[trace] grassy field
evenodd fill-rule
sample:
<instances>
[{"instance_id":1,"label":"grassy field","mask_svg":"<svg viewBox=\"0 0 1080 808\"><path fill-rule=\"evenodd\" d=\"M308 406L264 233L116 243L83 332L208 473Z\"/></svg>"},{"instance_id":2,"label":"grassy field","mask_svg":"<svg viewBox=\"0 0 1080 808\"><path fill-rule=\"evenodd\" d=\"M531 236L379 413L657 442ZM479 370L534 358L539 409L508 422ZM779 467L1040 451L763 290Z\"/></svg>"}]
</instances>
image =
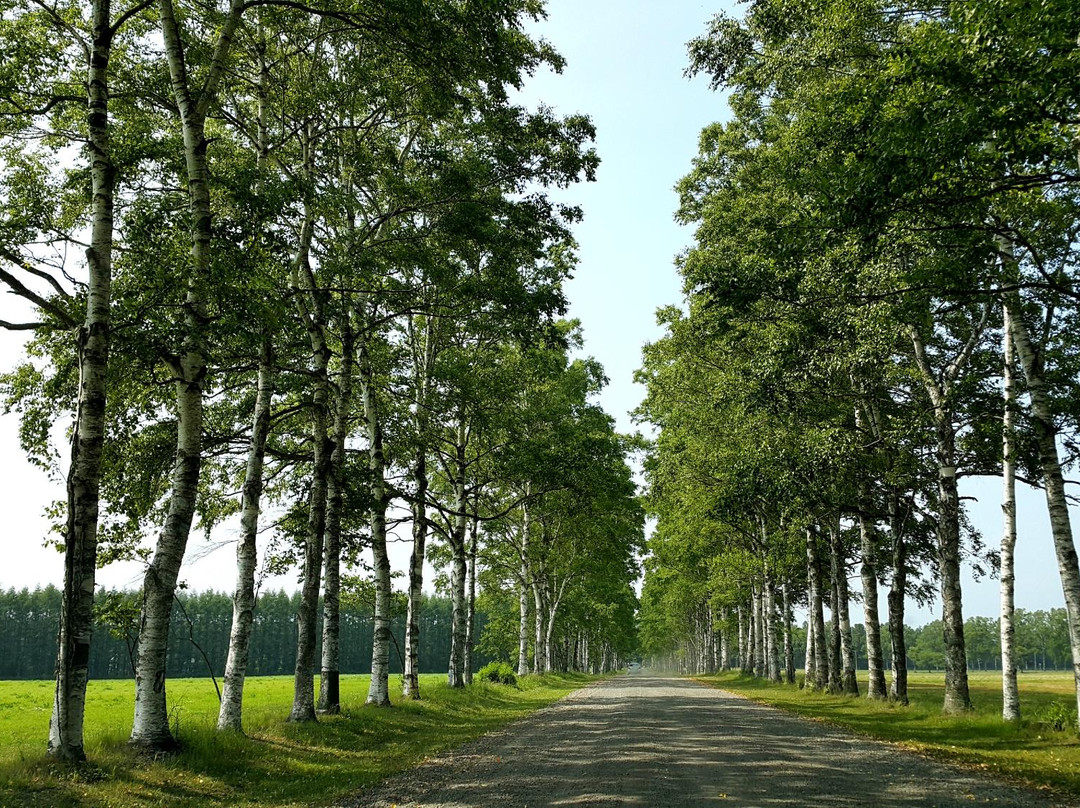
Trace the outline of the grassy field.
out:
<instances>
[{"instance_id":1,"label":"grassy field","mask_svg":"<svg viewBox=\"0 0 1080 808\"><path fill-rule=\"evenodd\" d=\"M1075 694L1072 673L1022 673L1019 680L1023 722L1008 725L1001 720L1001 672L971 672L970 689L975 711L961 716L943 716L944 673L911 673L908 692L912 703L907 707L852 697L832 696L765 682L734 673L700 677L702 681L805 716L899 744L919 752L998 774L1036 786L1080 797L1080 740L1075 729ZM1068 715L1073 727L1060 732L1051 726L1053 718ZM863 694L866 689L865 679L859 680Z\"/></svg>"},{"instance_id":2,"label":"grassy field","mask_svg":"<svg viewBox=\"0 0 1080 808\"><path fill-rule=\"evenodd\" d=\"M44 759L53 682L0 682L0 808L34 808L166 806L226 806L238 808L325 805L385 776L410 767L431 754L462 743L546 705L593 679L579 674L522 678L519 689L481 683L460 691L447 688L444 675L421 676L422 702L405 702L398 693L390 710L363 706L369 679L365 676L342 677L342 715L322 718L317 725L285 724L292 697L292 677L249 678L245 691L245 736L214 732L219 702L209 680L170 680L168 687L173 726L184 750L175 758L154 762L136 757L125 746L131 726L134 688L130 681L92 681L90 686L86 719L89 765L74 771Z\"/></svg>"}]
</instances>

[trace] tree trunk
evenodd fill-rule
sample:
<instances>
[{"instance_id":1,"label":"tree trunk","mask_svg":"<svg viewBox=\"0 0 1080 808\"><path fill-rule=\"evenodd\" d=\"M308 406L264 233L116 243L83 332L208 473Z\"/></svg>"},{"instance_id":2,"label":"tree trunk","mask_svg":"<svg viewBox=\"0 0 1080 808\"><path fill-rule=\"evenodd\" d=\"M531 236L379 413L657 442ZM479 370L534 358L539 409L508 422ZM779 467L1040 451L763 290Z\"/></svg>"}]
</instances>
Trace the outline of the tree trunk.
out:
<instances>
[{"instance_id":1,"label":"tree trunk","mask_svg":"<svg viewBox=\"0 0 1080 808\"><path fill-rule=\"evenodd\" d=\"M104 442L108 360L110 341L111 274L113 247L113 211L116 171L110 155L108 106L109 94L109 64L113 34L109 0L92 0L92 24L87 81L87 125L92 189L90 246L86 251L88 272L86 321L78 337L79 391L67 485L67 521L65 535L64 584L62 594L54 698L48 738L49 757L76 762L85 760L83 730L92 628L97 558L97 531L102 451Z\"/></svg>"},{"instance_id":2,"label":"tree trunk","mask_svg":"<svg viewBox=\"0 0 1080 808\"><path fill-rule=\"evenodd\" d=\"M906 643L904 633L905 600L907 576L907 558L903 519L900 510L897 496L893 493L889 498L890 531L892 546L892 583L887 597L888 601L889 625L892 654L891 660L892 676L890 695L896 701L904 705L908 705Z\"/></svg>"},{"instance_id":3,"label":"tree trunk","mask_svg":"<svg viewBox=\"0 0 1080 808\"><path fill-rule=\"evenodd\" d=\"M968 360L983 326L974 329L966 348L949 366L940 383L930 367L920 335L913 328L910 332L917 362L922 374L925 388L933 406L936 437L935 457L938 467L938 503L937 528L939 570L943 612L943 633L945 649L945 694L943 712L956 713L971 709L968 683L964 634L960 569L960 506L957 485L956 429L950 400L951 386Z\"/></svg>"},{"instance_id":4,"label":"tree trunk","mask_svg":"<svg viewBox=\"0 0 1080 808\"><path fill-rule=\"evenodd\" d=\"M249 658L250 641L256 602L255 587L258 523L261 508L264 456L269 432L274 379L272 343L268 337L262 344L252 431L242 492L241 519L241 534L237 549L237 581L233 601L233 614L217 729L242 732L242 708L243 692Z\"/></svg>"},{"instance_id":5,"label":"tree trunk","mask_svg":"<svg viewBox=\"0 0 1080 808\"><path fill-rule=\"evenodd\" d=\"M840 679L841 690L846 694L859 695L859 690L856 676L849 606L849 591L847 577L847 562L845 549L841 540L838 517L830 527L831 554L833 561L833 574L835 585L840 649L842 664Z\"/></svg>"},{"instance_id":6,"label":"tree trunk","mask_svg":"<svg viewBox=\"0 0 1080 808\"><path fill-rule=\"evenodd\" d=\"M841 646L841 636L838 601L838 591L836 579L832 578L830 592L830 619L828 641L828 679L827 686L830 693L840 693L842 689Z\"/></svg>"},{"instance_id":7,"label":"tree trunk","mask_svg":"<svg viewBox=\"0 0 1080 808\"><path fill-rule=\"evenodd\" d=\"M474 511L472 521L468 555L469 559L468 575L466 632L464 671L465 685L471 685L473 681L473 660L475 644L476 588L476 567L478 547L478 535L479 529L478 504L474 503Z\"/></svg>"},{"instance_id":8,"label":"tree trunk","mask_svg":"<svg viewBox=\"0 0 1080 808\"><path fill-rule=\"evenodd\" d=\"M1009 312L1007 307L1004 312L1003 345L1003 379L1004 395L1002 468L1003 484L1003 532L1000 551L1000 641L1003 695L1003 720L1018 722L1021 718L1015 654L1014 594L1015 578L1015 565L1014 552L1017 538L1016 517L1016 490L1014 453L1016 405L1016 386L1013 374L1013 352Z\"/></svg>"},{"instance_id":9,"label":"tree trunk","mask_svg":"<svg viewBox=\"0 0 1080 808\"><path fill-rule=\"evenodd\" d=\"M1014 345L1026 378L1045 489L1052 534L1064 596L1068 623L1078 714L1080 716L1080 565L1072 536L1071 524L1061 467L1056 445L1057 431L1043 373L1043 361L1031 339L1023 318L1019 294L1014 292L1005 296Z\"/></svg>"},{"instance_id":10,"label":"tree trunk","mask_svg":"<svg viewBox=\"0 0 1080 808\"><path fill-rule=\"evenodd\" d=\"M738 654L740 671L745 674L750 672L752 667L748 659L748 629L744 606L740 604L737 609Z\"/></svg>"},{"instance_id":11,"label":"tree trunk","mask_svg":"<svg viewBox=\"0 0 1080 808\"><path fill-rule=\"evenodd\" d=\"M938 437L936 452L939 466L938 488L939 494L938 532L938 547L943 613L943 630L945 649L945 695L943 711L947 713L958 713L973 709L969 696L960 571L959 499L956 477L955 430L951 414L943 412L936 416Z\"/></svg>"},{"instance_id":12,"label":"tree trunk","mask_svg":"<svg viewBox=\"0 0 1080 808\"><path fill-rule=\"evenodd\" d=\"M465 581L467 569L466 540L468 517L466 513L468 502L466 487L467 462L466 453L468 435L465 414L460 412L456 432L456 449L454 486L455 492L453 525L449 542L451 550L451 581L452 611L450 656L448 670L448 684L452 687L464 687L465 621Z\"/></svg>"},{"instance_id":13,"label":"tree trunk","mask_svg":"<svg viewBox=\"0 0 1080 808\"><path fill-rule=\"evenodd\" d=\"M375 372L365 338L360 354L362 398L369 448L368 452L372 506L370 520L375 586L375 609L370 684L365 703L380 706L390 706L389 687L389 649L391 638L391 570L387 550L386 512L389 504L389 496L385 480L386 464L383 447L383 433L377 394Z\"/></svg>"},{"instance_id":14,"label":"tree trunk","mask_svg":"<svg viewBox=\"0 0 1080 808\"><path fill-rule=\"evenodd\" d=\"M422 599L423 567L426 549L426 540L428 528L426 502L428 483L426 467L426 446L422 441L417 445L412 474L417 488L412 506L412 530L413 546L409 568L409 588L406 629L406 651L403 692L407 698L420 699L419 678L419 615Z\"/></svg>"},{"instance_id":15,"label":"tree trunk","mask_svg":"<svg viewBox=\"0 0 1080 808\"><path fill-rule=\"evenodd\" d=\"M795 684L795 674L794 657L792 633L792 611L790 603L789 584L785 581L782 586L783 632L784 663L785 679L788 684Z\"/></svg>"},{"instance_id":16,"label":"tree trunk","mask_svg":"<svg viewBox=\"0 0 1080 808\"><path fill-rule=\"evenodd\" d=\"M827 648L823 610L821 570L816 533L813 528L808 528L806 540L807 554L807 567L810 590L810 614L809 627L813 635L813 678L808 677L808 686L815 690L821 690L827 687L828 670Z\"/></svg>"},{"instance_id":17,"label":"tree trunk","mask_svg":"<svg viewBox=\"0 0 1080 808\"><path fill-rule=\"evenodd\" d=\"M314 223L310 211L305 210L297 253L292 269L296 300L307 329L311 349L313 394L311 407L313 464L311 484L308 501L308 519L304 547L301 594L297 619L297 647L294 674L294 698L288 722L310 722L316 720L314 685L315 654L317 641L318 603L320 591L326 523L327 486L332 448L328 435L329 377L330 351L325 338L325 323L319 293L314 284L308 261ZM306 294L310 309L302 303Z\"/></svg>"},{"instance_id":18,"label":"tree trunk","mask_svg":"<svg viewBox=\"0 0 1080 808\"><path fill-rule=\"evenodd\" d=\"M178 747L169 729L165 686L167 637L175 588L194 514L200 473L203 414L203 383L206 371L204 355L205 282L209 275L213 233L205 120L227 61L244 6L242 0L232 0L228 14L219 32L212 61L195 100L189 85L182 40L171 0L159 0L160 19L172 90L181 121L191 224L191 266L185 295L183 337L179 358L174 363L178 423L176 456L172 473L168 513L144 581L138 657L136 663L136 695L131 744L149 752L172 752Z\"/></svg>"},{"instance_id":19,"label":"tree trunk","mask_svg":"<svg viewBox=\"0 0 1080 808\"><path fill-rule=\"evenodd\" d=\"M868 698L875 700L886 699L888 695L884 667L880 628L878 586L875 558L874 528L872 524L862 512L858 517L861 557L861 575L864 609L864 624L867 641L868 671ZM862 498L864 506L867 502L867 491Z\"/></svg>"},{"instance_id":20,"label":"tree trunk","mask_svg":"<svg viewBox=\"0 0 1080 808\"><path fill-rule=\"evenodd\" d=\"M349 430L349 418L353 403L354 340L350 313L347 309L341 317L341 364L334 420L332 446L326 484L326 498L325 536L323 552L323 626L318 711L329 714L340 714L340 594L341 526L343 516L346 440Z\"/></svg>"},{"instance_id":21,"label":"tree trunk","mask_svg":"<svg viewBox=\"0 0 1080 808\"><path fill-rule=\"evenodd\" d=\"M521 580L518 581L517 600L517 676L525 676L529 671L529 517L529 510L527 504L523 507L522 526L522 559Z\"/></svg>"},{"instance_id":22,"label":"tree trunk","mask_svg":"<svg viewBox=\"0 0 1080 808\"><path fill-rule=\"evenodd\" d=\"M766 646L764 632L763 602L764 598L760 588L755 584L752 596L752 602L754 637L753 652L754 660L753 671L755 676L762 678L766 675L766 663L765 652Z\"/></svg>"}]
</instances>

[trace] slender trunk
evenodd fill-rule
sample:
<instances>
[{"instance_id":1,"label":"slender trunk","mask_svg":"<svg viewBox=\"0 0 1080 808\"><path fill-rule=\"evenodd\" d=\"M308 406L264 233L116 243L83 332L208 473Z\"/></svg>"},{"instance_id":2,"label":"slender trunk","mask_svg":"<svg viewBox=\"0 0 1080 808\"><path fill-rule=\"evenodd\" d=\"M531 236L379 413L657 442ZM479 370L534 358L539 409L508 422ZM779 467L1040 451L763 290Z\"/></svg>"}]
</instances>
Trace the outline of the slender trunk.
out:
<instances>
[{"instance_id":1,"label":"slender trunk","mask_svg":"<svg viewBox=\"0 0 1080 808\"><path fill-rule=\"evenodd\" d=\"M828 681L827 686L830 693L838 693L842 691L841 652L841 635L839 615L837 582L835 578L831 581L830 596L830 620L828 640Z\"/></svg>"},{"instance_id":2,"label":"slender trunk","mask_svg":"<svg viewBox=\"0 0 1080 808\"><path fill-rule=\"evenodd\" d=\"M783 631L784 663L785 679L788 684L795 684L795 674L794 655L792 633L792 612L790 601L789 584L785 581L782 586Z\"/></svg>"},{"instance_id":3,"label":"slender trunk","mask_svg":"<svg viewBox=\"0 0 1080 808\"><path fill-rule=\"evenodd\" d=\"M365 703L380 706L390 706L389 687L389 655L391 636L391 570L387 550L387 535L386 514L390 498L385 480L386 466L383 445L383 431L377 393L375 372L365 338L360 353L361 383L364 415L369 449L368 454L372 503L370 522L375 585L375 609L370 684Z\"/></svg>"},{"instance_id":4,"label":"slender trunk","mask_svg":"<svg viewBox=\"0 0 1080 808\"><path fill-rule=\"evenodd\" d=\"M864 624L867 641L868 671L868 698L876 700L886 699L888 695L884 667L880 628L878 586L876 566L874 555L874 529L872 523L860 512L858 519L860 538L861 562L861 575L864 609ZM863 503L866 504L866 494L864 490Z\"/></svg>"},{"instance_id":5,"label":"slender trunk","mask_svg":"<svg viewBox=\"0 0 1080 808\"><path fill-rule=\"evenodd\" d=\"M274 378L273 369L273 350L270 338L265 338L261 352L253 423L242 493L240 540L237 547L237 579L233 602L233 613L221 701L217 726L218 730L242 731L242 699L248 663L254 611L256 604L255 587L258 523L261 508L264 456L269 431Z\"/></svg>"},{"instance_id":6,"label":"slender trunk","mask_svg":"<svg viewBox=\"0 0 1080 808\"><path fill-rule=\"evenodd\" d=\"M66 761L85 761L83 731L96 580L97 544L101 457L104 443L108 359L110 343L111 276L113 245L113 211L116 171L110 156L108 107L109 93L109 66L113 33L110 17L110 0L92 0L92 24L87 82L87 128L92 188L90 245L86 252L88 271L86 319L78 337L79 391L67 485L67 521L65 535L64 583L62 595L53 708L49 727L48 755Z\"/></svg>"},{"instance_id":7,"label":"slender trunk","mask_svg":"<svg viewBox=\"0 0 1080 808\"><path fill-rule=\"evenodd\" d=\"M310 722L316 720L314 685L315 655L317 640L318 606L321 580L326 523L327 486L332 448L328 433L329 382L328 377L330 351L325 338L325 327L320 293L315 287L308 260L314 222L309 211L305 211L297 254L292 267L296 300L306 325L311 349L313 393L311 410L313 465L308 501L308 520L304 544L301 594L297 618L297 647L294 674L294 698L288 722ZM309 302L308 306L303 305L305 295Z\"/></svg>"},{"instance_id":8,"label":"slender trunk","mask_svg":"<svg viewBox=\"0 0 1080 808\"><path fill-rule=\"evenodd\" d=\"M892 699L904 705L908 704L906 643L904 633L905 600L907 581L907 554L903 521L897 496L893 493L889 498L890 531L892 546L892 583L887 597L891 646L892 677L890 691Z\"/></svg>"},{"instance_id":9,"label":"slender trunk","mask_svg":"<svg viewBox=\"0 0 1080 808\"><path fill-rule=\"evenodd\" d=\"M409 568L409 590L406 629L406 651L403 694L410 699L420 699L419 678L419 616L422 600L423 567L426 549L426 540L428 528L426 502L428 483L426 467L426 446L422 440L417 446L414 460L413 475L416 487L415 498L412 505L412 530L413 546Z\"/></svg>"},{"instance_id":10,"label":"slender trunk","mask_svg":"<svg viewBox=\"0 0 1080 808\"><path fill-rule=\"evenodd\" d=\"M836 594L840 650L842 665L840 677L840 684L843 692L852 695L859 695L859 690L856 675L849 607L850 598L847 577L847 565L846 554L840 534L838 517L830 527L830 542L832 546L833 572Z\"/></svg>"},{"instance_id":11,"label":"slender trunk","mask_svg":"<svg viewBox=\"0 0 1080 808\"><path fill-rule=\"evenodd\" d=\"M545 611L542 592L539 580L541 572L534 576L534 581L532 586L534 605L534 646L533 673L538 674L546 673L545 667L546 653L544 646L545 631L544 622Z\"/></svg>"},{"instance_id":12,"label":"slender trunk","mask_svg":"<svg viewBox=\"0 0 1080 808\"><path fill-rule=\"evenodd\" d=\"M955 429L951 413L943 412L936 417L938 437L937 445L939 506L938 521L938 548L943 614L943 631L945 650L945 694L943 712L956 713L972 709L969 692L965 642L960 571L959 498L956 477Z\"/></svg>"},{"instance_id":13,"label":"slender trunk","mask_svg":"<svg viewBox=\"0 0 1080 808\"><path fill-rule=\"evenodd\" d=\"M172 752L178 747L169 729L165 686L167 638L175 589L194 514L201 466L201 444L203 420L203 384L207 366L204 358L205 284L210 272L213 231L205 120L227 61L244 6L242 0L233 0L216 42L211 62L196 100L189 85L182 38L171 0L159 0L159 13L172 90L181 122L191 225L191 265L185 294L183 336L179 357L174 361L177 419L177 445L166 521L144 580L136 676L136 694L131 745L152 752Z\"/></svg>"},{"instance_id":14,"label":"slender trunk","mask_svg":"<svg viewBox=\"0 0 1080 808\"><path fill-rule=\"evenodd\" d=\"M350 313L346 310L342 317L341 338L341 364L334 420L332 447L326 483L326 507L323 570L323 627L318 712L337 715L340 711L340 591L341 535L344 499L344 469L347 437L349 430L349 418L353 402L354 341Z\"/></svg>"},{"instance_id":15,"label":"slender trunk","mask_svg":"<svg viewBox=\"0 0 1080 808\"><path fill-rule=\"evenodd\" d=\"M815 690L821 690L827 687L828 665L823 608L821 568L816 531L812 528L808 528L806 537L808 578L810 589L810 612L809 627L813 635L813 666L807 665L813 669L813 678L808 677L808 685Z\"/></svg>"},{"instance_id":16,"label":"slender trunk","mask_svg":"<svg viewBox=\"0 0 1080 808\"><path fill-rule=\"evenodd\" d=\"M768 677L775 682L781 682L780 652L777 639L776 614L776 605L772 582L766 571L763 591L764 627Z\"/></svg>"},{"instance_id":17,"label":"slender trunk","mask_svg":"<svg viewBox=\"0 0 1080 808\"><path fill-rule=\"evenodd\" d=\"M466 633L464 671L465 685L471 685L473 680L473 660L475 644L476 594L476 567L478 547L479 520L478 513L478 504L474 503L474 507L469 544Z\"/></svg>"},{"instance_id":18,"label":"slender trunk","mask_svg":"<svg viewBox=\"0 0 1080 808\"><path fill-rule=\"evenodd\" d=\"M1013 374L1013 352L1009 313L1007 307L1004 313L1003 344L1003 375L1004 397L1002 470L1003 482L1003 533L1000 552L1000 638L1003 696L1003 720L1017 721L1021 718L1015 654L1014 594L1015 578L1014 552L1017 538L1014 446L1015 442L1016 386Z\"/></svg>"},{"instance_id":19,"label":"slender trunk","mask_svg":"<svg viewBox=\"0 0 1080 808\"><path fill-rule=\"evenodd\" d=\"M756 584L753 589L752 598L753 623L754 633L753 655L754 659L753 670L755 676L762 678L766 675L765 644L763 610L763 602L764 598L760 588Z\"/></svg>"},{"instance_id":20,"label":"slender trunk","mask_svg":"<svg viewBox=\"0 0 1080 808\"><path fill-rule=\"evenodd\" d=\"M808 616L806 627L806 638L804 664L804 686L813 688L813 683L817 680L817 676L815 668L814 645L814 639L813 620Z\"/></svg>"},{"instance_id":21,"label":"slender trunk","mask_svg":"<svg viewBox=\"0 0 1080 808\"><path fill-rule=\"evenodd\" d=\"M739 665L741 673L748 673L750 669L747 659L747 651L748 647L747 636L747 629L744 608L741 604L737 607L737 634Z\"/></svg>"},{"instance_id":22,"label":"slender trunk","mask_svg":"<svg viewBox=\"0 0 1080 808\"><path fill-rule=\"evenodd\" d=\"M721 622L719 642L720 664L720 669L725 672L731 669L730 649L729 634L730 636L729 621L730 614L727 608L721 609Z\"/></svg>"},{"instance_id":23,"label":"slender trunk","mask_svg":"<svg viewBox=\"0 0 1080 808\"><path fill-rule=\"evenodd\" d=\"M523 524L521 537L521 561L519 587L519 634L517 676L524 676L528 674L528 593L530 573L528 558L529 550L530 516L527 504L523 509Z\"/></svg>"},{"instance_id":24,"label":"slender trunk","mask_svg":"<svg viewBox=\"0 0 1080 808\"><path fill-rule=\"evenodd\" d=\"M938 467L938 503L937 526L939 573L943 611L943 636L945 648L945 693L943 712L956 713L971 709L968 682L964 634L960 569L960 505L957 484L956 428L951 403L951 386L968 360L987 317L984 313L983 324L974 329L966 348L949 366L940 382L932 371L920 335L913 329L911 333L916 361L922 373L925 388L933 406L936 437L935 457Z\"/></svg>"},{"instance_id":25,"label":"slender trunk","mask_svg":"<svg viewBox=\"0 0 1080 808\"><path fill-rule=\"evenodd\" d=\"M1068 623L1078 714L1080 714L1080 566L1073 538L1062 471L1057 449L1057 431L1052 407L1043 375L1043 361L1032 341L1022 314L1019 294L1014 292L1005 296L1014 345L1026 378L1045 489L1052 534L1064 596Z\"/></svg>"},{"instance_id":26,"label":"slender trunk","mask_svg":"<svg viewBox=\"0 0 1080 808\"><path fill-rule=\"evenodd\" d=\"M464 411L459 414L457 427L454 489L455 489L453 526L449 542L452 554L451 567L452 618L451 627L451 643L448 673L448 684L452 687L464 687L465 619L465 580L467 567L466 548L466 534L469 519L466 513L468 502L466 487L467 461L466 455L468 434Z\"/></svg>"}]
</instances>

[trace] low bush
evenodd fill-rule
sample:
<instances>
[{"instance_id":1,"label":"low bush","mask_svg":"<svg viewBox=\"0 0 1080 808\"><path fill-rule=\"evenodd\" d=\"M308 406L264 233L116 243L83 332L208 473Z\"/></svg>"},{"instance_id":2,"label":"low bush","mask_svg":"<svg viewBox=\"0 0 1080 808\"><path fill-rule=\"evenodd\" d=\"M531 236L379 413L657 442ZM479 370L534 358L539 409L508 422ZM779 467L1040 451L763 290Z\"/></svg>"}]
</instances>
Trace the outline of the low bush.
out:
<instances>
[{"instance_id":1,"label":"low bush","mask_svg":"<svg viewBox=\"0 0 1080 808\"><path fill-rule=\"evenodd\" d=\"M481 681L484 681L517 687L517 677L515 671L506 662L490 662L478 671L477 676Z\"/></svg>"}]
</instances>

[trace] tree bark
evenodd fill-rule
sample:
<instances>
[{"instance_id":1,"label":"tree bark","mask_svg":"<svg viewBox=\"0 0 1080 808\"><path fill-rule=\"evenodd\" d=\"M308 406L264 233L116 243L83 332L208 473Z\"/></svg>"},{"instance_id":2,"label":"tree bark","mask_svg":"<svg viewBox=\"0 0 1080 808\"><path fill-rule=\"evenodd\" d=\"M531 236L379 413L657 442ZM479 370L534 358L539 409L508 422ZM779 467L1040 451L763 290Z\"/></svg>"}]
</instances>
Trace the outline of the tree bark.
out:
<instances>
[{"instance_id":1,"label":"tree bark","mask_svg":"<svg viewBox=\"0 0 1080 808\"><path fill-rule=\"evenodd\" d=\"M477 512L477 503L474 507L469 545L466 633L464 669L465 685L471 685L473 680L473 659L475 644L476 588L476 567L478 547L479 519Z\"/></svg>"},{"instance_id":2,"label":"tree bark","mask_svg":"<svg viewBox=\"0 0 1080 808\"><path fill-rule=\"evenodd\" d=\"M517 673L518 677L527 675L529 671L528 664L528 597L530 573L528 557L529 553L530 515L527 503L523 508L523 522L521 538L521 560L519 586L519 636Z\"/></svg>"},{"instance_id":3,"label":"tree bark","mask_svg":"<svg viewBox=\"0 0 1080 808\"><path fill-rule=\"evenodd\" d=\"M879 614L879 603L877 573L875 555L874 526L862 512L858 517L861 557L861 577L864 607L864 624L867 640L868 672L868 698L881 701L889 696L885 677ZM862 502L866 505L866 495Z\"/></svg>"},{"instance_id":4,"label":"tree bark","mask_svg":"<svg viewBox=\"0 0 1080 808\"><path fill-rule=\"evenodd\" d=\"M369 447L369 468L371 475L371 490L373 503L370 520L373 563L375 574L375 612L370 685L366 703L378 706L390 706L389 687L389 648L391 636L391 570L387 550L386 512L389 504L389 496L385 480L386 463L384 456L382 426L377 396L375 373L365 340L361 350L361 371L363 406Z\"/></svg>"},{"instance_id":5,"label":"tree bark","mask_svg":"<svg viewBox=\"0 0 1080 808\"><path fill-rule=\"evenodd\" d=\"M830 527L830 538L837 606L837 619L842 666L840 677L841 692L852 695L858 695L859 691L856 674L849 606L850 599L847 577L847 563L846 554L840 534L839 519L836 519Z\"/></svg>"},{"instance_id":6,"label":"tree bark","mask_svg":"<svg viewBox=\"0 0 1080 808\"><path fill-rule=\"evenodd\" d=\"M937 527L939 572L943 612L942 620L945 650L945 694L943 712L956 713L971 710L967 671L960 571L960 505L957 484L956 428L951 403L951 386L968 360L986 319L984 314L983 324L973 330L972 336L964 350L946 370L942 383L936 379L929 364L921 338L913 328L910 333L915 354L932 407L936 436L935 458L938 466L938 504Z\"/></svg>"},{"instance_id":7,"label":"tree bark","mask_svg":"<svg viewBox=\"0 0 1080 808\"><path fill-rule=\"evenodd\" d=\"M204 293L210 270L213 233L205 120L224 72L244 7L242 0L233 0L214 47L212 60L197 95L192 93L185 61L184 46L171 0L158 0L159 12L171 86L181 122L191 225L191 266L185 295L183 337L179 358L173 362L178 423L176 456L172 473L168 513L144 581L138 657L136 663L136 696L131 745L150 752L172 752L178 747L169 729L165 686L167 637L175 588L194 514L201 466L201 446L203 419L203 384L206 371L203 324L206 320Z\"/></svg>"},{"instance_id":8,"label":"tree bark","mask_svg":"<svg viewBox=\"0 0 1080 808\"><path fill-rule=\"evenodd\" d=\"M242 493L241 520L241 535L237 550L237 581L233 601L233 614L217 729L242 732L242 699L248 663L254 611L256 605L255 578L257 559L257 539L263 481L264 454L269 433L274 380L272 341L268 338L263 341L260 359L253 423Z\"/></svg>"},{"instance_id":9,"label":"tree bark","mask_svg":"<svg viewBox=\"0 0 1080 808\"><path fill-rule=\"evenodd\" d=\"M344 468L347 436L349 431L349 417L353 402L354 340L350 313L346 310L342 317L341 362L335 411L332 444L326 483L326 515L323 554L323 626L318 711L329 714L340 714L340 591L341 529L344 499Z\"/></svg>"},{"instance_id":10,"label":"tree bark","mask_svg":"<svg viewBox=\"0 0 1080 808\"><path fill-rule=\"evenodd\" d=\"M1005 307L1003 335L1003 376L1004 398L1002 470L1003 484L1003 532L1000 550L1000 641L1003 696L1003 720L1018 722L1021 718L1015 654L1014 594L1015 580L1015 561L1014 554L1017 538L1016 515L1016 473L1014 457L1016 404L1016 387L1013 368L1013 351L1009 310Z\"/></svg>"},{"instance_id":11,"label":"tree bark","mask_svg":"<svg viewBox=\"0 0 1080 808\"><path fill-rule=\"evenodd\" d=\"M1080 716L1080 565L1073 539L1062 471L1057 449L1057 430L1043 372L1043 361L1032 341L1023 317L1019 293L1013 292L1004 296L1014 345L1026 378L1044 483L1052 534L1067 613L1077 706Z\"/></svg>"},{"instance_id":12,"label":"tree bark","mask_svg":"<svg viewBox=\"0 0 1080 808\"><path fill-rule=\"evenodd\" d=\"M314 673L319 601L326 525L327 490L332 446L328 433L329 409L329 372L330 352L325 335L325 319L320 292L316 289L309 262L309 253L314 224L310 210L305 210L297 254L292 267L295 298L307 330L311 349L313 394L311 407L313 466L308 502L308 519L304 547L301 594L297 619L297 647L294 674L294 697L288 722L312 722L316 720L314 684ZM309 303L303 304L306 295Z\"/></svg>"},{"instance_id":13,"label":"tree bark","mask_svg":"<svg viewBox=\"0 0 1080 808\"><path fill-rule=\"evenodd\" d=\"M889 624L892 654L891 661L892 676L890 691L892 699L904 705L908 705L906 644L904 632L905 600L907 581L907 560L906 543L904 535L904 520L900 512L898 499L894 491L889 498L890 531L892 546L892 583L887 597Z\"/></svg>"},{"instance_id":14,"label":"tree bark","mask_svg":"<svg viewBox=\"0 0 1080 808\"><path fill-rule=\"evenodd\" d=\"M816 530L808 527L806 537L808 579L810 588L810 614L809 627L813 635L813 677L808 677L808 686L815 690L825 689L828 684L828 669L827 648L823 610L822 585L820 559L818 552Z\"/></svg>"},{"instance_id":15,"label":"tree bark","mask_svg":"<svg viewBox=\"0 0 1080 808\"><path fill-rule=\"evenodd\" d=\"M451 585L452 605L451 642L448 672L448 684L452 687L464 687L465 619L465 581L467 568L466 547L466 535L468 523L467 509L468 501L466 485L468 432L465 415L463 410L459 415L456 430L454 472L454 514L449 541L451 552Z\"/></svg>"},{"instance_id":16,"label":"tree bark","mask_svg":"<svg viewBox=\"0 0 1080 808\"><path fill-rule=\"evenodd\" d=\"M102 452L104 443L108 361L110 344L111 276L114 232L113 212L116 171L111 159L109 136L109 67L113 34L109 0L92 0L92 23L87 82L87 127L92 189L90 246L86 251L88 270L86 319L78 337L79 395L72 439L70 469L67 481L67 522L65 532L64 578L55 675L55 692L48 739L48 756L64 761L85 761L83 731L96 581L98 515Z\"/></svg>"},{"instance_id":17,"label":"tree bark","mask_svg":"<svg viewBox=\"0 0 1080 808\"><path fill-rule=\"evenodd\" d=\"M792 633L792 611L790 601L789 584L785 581L782 586L783 632L784 667L785 679L788 684L794 684L796 680L795 676L794 655Z\"/></svg>"}]
</instances>

